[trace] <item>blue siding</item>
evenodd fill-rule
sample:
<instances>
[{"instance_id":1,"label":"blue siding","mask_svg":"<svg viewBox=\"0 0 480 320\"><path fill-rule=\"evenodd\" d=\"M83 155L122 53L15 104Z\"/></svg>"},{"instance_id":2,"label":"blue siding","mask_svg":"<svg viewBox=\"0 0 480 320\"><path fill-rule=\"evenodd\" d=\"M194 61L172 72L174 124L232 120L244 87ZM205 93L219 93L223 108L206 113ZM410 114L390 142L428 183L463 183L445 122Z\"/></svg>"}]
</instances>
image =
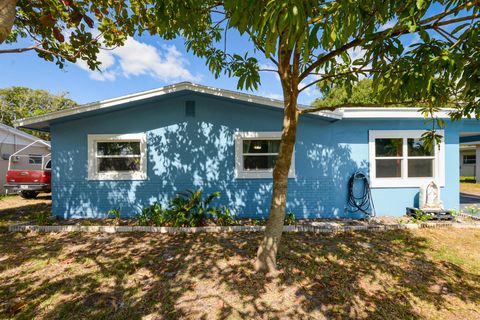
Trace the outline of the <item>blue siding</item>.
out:
<instances>
[{"instance_id":1,"label":"blue siding","mask_svg":"<svg viewBox=\"0 0 480 320\"><path fill-rule=\"evenodd\" d=\"M234 133L240 131L280 131L282 122L282 111L192 94L179 97L164 98L131 108L59 123L52 124L53 181L53 211L55 215L65 217L103 217L109 209L120 208L123 215L131 215L139 211L142 206L157 200L164 202L178 191L201 188L208 193L220 190L222 194L217 203L230 207L236 213L244 217L266 217L271 197L272 179L234 179ZM305 117L300 120L295 156L297 178L289 180L288 207L298 217L360 217L345 211L347 178L357 170L368 171L368 130L393 129L425 129L424 121L410 120L397 121L391 120L343 120L332 123L313 117ZM87 134L137 133L146 131L148 150L148 179L144 181L87 181ZM460 124L448 124L446 138L446 186L443 190L443 198L447 208L459 207L458 133L461 128ZM413 206L418 188L385 188L373 190L373 198L379 215L403 215L406 206ZM188 100L196 100L196 117L185 117L184 102Z\"/></svg>"}]
</instances>

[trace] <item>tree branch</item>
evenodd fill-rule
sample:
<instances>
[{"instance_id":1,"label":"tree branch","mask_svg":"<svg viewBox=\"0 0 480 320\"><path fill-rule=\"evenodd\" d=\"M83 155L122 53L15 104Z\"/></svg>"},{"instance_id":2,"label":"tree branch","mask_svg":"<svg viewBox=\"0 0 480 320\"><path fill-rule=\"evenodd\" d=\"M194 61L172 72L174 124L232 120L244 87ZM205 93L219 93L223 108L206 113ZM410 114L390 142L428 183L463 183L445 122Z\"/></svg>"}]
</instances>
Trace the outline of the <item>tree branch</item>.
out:
<instances>
[{"instance_id":1,"label":"tree branch","mask_svg":"<svg viewBox=\"0 0 480 320\"><path fill-rule=\"evenodd\" d=\"M364 38L357 38L344 45L337 49L332 51L325 55L319 58L308 67L304 70L300 76L300 81L307 77L311 72L324 63L346 51L354 47L361 45L366 39ZM427 29L431 29L440 26L448 25L480 17L479 13L473 15L461 17L444 21L438 22L438 20L430 24L417 26L416 32L420 28ZM375 33L374 33L369 37L369 41L374 41L388 35L389 38L399 36L410 32L407 27L401 29L395 30L389 29ZM421 21L422 25L426 21L430 21L430 17L429 19Z\"/></svg>"},{"instance_id":2,"label":"tree branch","mask_svg":"<svg viewBox=\"0 0 480 320\"><path fill-rule=\"evenodd\" d=\"M8 49L0 50L0 54L9 53L20 53L32 50L37 50L40 45L41 44L37 44L29 47L21 48Z\"/></svg>"}]
</instances>

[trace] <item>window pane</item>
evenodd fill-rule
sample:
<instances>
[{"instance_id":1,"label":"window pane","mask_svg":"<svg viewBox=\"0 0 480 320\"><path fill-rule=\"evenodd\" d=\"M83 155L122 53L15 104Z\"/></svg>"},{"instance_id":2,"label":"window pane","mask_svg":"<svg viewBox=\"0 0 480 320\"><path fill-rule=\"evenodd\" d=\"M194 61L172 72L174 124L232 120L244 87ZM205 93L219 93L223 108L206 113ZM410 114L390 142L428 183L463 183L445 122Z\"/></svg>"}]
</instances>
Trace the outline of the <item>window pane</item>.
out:
<instances>
[{"instance_id":1,"label":"window pane","mask_svg":"<svg viewBox=\"0 0 480 320\"><path fill-rule=\"evenodd\" d=\"M274 167L277 156L244 156L244 170L262 170L273 169Z\"/></svg>"},{"instance_id":2,"label":"window pane","mask_svg":"<svg viewBox=\"0 0 480 320\"><path fill-rule=\"evenodd\" d=\"M476 155L464 155L463 158L463 164L476 164Z\"/></svg>"},{"instance_id":3,"label":"window pane","mask_svg":"<svg viewBox=\"0 0 480 320\"><path fill-rule=\"evenodd\" d=\"M140 142L97 142L97 154L100 155L140 155Z\"/></svg>"},{"instance_id":4,"label":"window pane","mask_svg":"<svg viewBox=\"0 0 480 320\"><path fill-rule=\"evenodd\" d=\"M399 138L394 138L396 139L390 138L383 138L381 139L375 139L375 144L376 156L379 157L389 157L402 156L403 152L402 153L403 145L403 139Z\"/></svg>"},{"instance_id":5,"label":"window pane","mask_svg":"<svg viewBox=\"0 0 480 320\"><path fill-rule=\"evenodd\" d=\"M384 178L401 177L401 168L402 160L400 159L395 159L381 160L377 159L376 162L376 177L379 178Z\"/></svg>"},{"instance_id":6,"label":"window pane","mask_svg":"<svg viewBox=\"0 0 480 320\"><path fill-rule=\"evenodd\" d=\"M408 177L433 177L433 160L431 159L409 159L408 162Z\"/></svg>"},{"instance_id":7,"label":"window pane","mask_svg":"<svg viewBox=\"0 0 480 320\"><path fill-rule=\"evenodd\" d=\"M98 172L119 171L140 171L140 158L98 158Z\"/></svg>"},{"instance_id":8,"label":"window pane","mask_svg":"<svg viewBox=\"0 0 480 320\"><path fill-rule=\"evenodd\" d=\"M41 164L42 162L42 156L40 155L33 154L29 154L29 164Z\"/></svg>"},{"instance_id":9,"label":"window pane","mask_svg":"<svg viewBox=\"0 0 480 320\"><path fill-rule=\"evenodd\" d=\"M280 140L243 140L243 152L246 153L277 153L279 152Z\"/></svg>"},{"instance_id":10,"label":"window pane","mask_svg":"<svg viewBox=\"0 0 480 320\"><path fill-rule=\"evenodd\" d=\"M434 156L434 150L427 150L424 146L423 142L419 139L417 139L409 138L408 140L407 138L408 152L408 156Z\"/></svg>"}]
</instances>

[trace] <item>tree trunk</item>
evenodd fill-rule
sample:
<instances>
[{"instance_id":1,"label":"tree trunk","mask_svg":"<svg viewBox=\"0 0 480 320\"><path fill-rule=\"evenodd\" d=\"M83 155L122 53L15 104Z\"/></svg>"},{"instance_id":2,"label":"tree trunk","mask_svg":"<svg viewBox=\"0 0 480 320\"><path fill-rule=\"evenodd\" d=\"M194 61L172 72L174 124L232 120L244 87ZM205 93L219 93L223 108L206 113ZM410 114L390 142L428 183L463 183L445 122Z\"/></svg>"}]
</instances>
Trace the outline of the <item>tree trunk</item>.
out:
<instances>
[{"instance_id":1,"label":"tree trunk","mask_svg":"<svg viewBox=\"0 0 480 320\"><path fill-rule=\"evenodd\" d=\"M276 271L276 257L280 242L284 224L288 183L288 174L290 169L296 138L296 133L298 117L297 108L297 90L292 90L284 89L284 102L285 106L284 113L282 137L278 156L273 173L273 188L272 199L264 237L258 249L255 269L260 272L269 273Z\"/></svg>"},{"instance_id":2,"label":"tree trunk","mask_svg":"<svg viewBox=\"0 0 480 320\"><path fill-rule=\"evenodd\" d=\"M4 42L10 33L14 22L16 11L16 4L17 0L1 0L0 3L0 44Z\"/></svg>"}]
</instances>

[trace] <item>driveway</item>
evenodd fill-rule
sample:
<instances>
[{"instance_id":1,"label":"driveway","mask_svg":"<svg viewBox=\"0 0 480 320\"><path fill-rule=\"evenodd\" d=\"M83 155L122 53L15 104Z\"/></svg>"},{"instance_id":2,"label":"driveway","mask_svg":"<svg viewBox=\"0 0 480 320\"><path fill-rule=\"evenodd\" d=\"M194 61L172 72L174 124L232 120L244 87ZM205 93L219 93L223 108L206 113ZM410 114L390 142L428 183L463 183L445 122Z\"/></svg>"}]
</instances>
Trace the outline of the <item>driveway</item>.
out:
<instances>
[{"instance_id":1,"label":"driveway","mask_svg":"<svg viewBox=\"0 0 480 320\"><path fill-rule=\"evenodd\" d=\"M473 195L464 193L460 193L460 208L462 211L466 211L464 209L467 207L474 205L477 205L480 209L480 196Z\"/></svg>"}]
</instances>

